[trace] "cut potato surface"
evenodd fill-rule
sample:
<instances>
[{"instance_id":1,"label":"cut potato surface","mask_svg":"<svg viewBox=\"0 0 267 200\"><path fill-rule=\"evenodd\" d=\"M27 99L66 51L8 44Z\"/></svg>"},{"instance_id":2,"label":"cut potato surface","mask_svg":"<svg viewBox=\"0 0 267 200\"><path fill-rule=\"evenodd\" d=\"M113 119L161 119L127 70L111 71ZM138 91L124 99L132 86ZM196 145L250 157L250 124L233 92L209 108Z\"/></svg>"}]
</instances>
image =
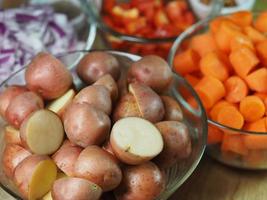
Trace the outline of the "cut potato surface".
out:
<instances>
[{"instance_id":1,"label":"cut potato surface","mask_svg":"<svg viewBox=\"0 0 267 200\"><path fill-rule=\"evenodd\" d=\"M111 133L111 140L110 138L112 148L119 159L124 162L130 164L139 164L143 162L151 159L157 155L162 151L163 147L163 140L161 135L159 131L153 124L146 120L141 118L135 117L127 117L129 118L124 118L116 122L113 127Z\"/></svg>"},{"instance_id":2,"label":"cut potato surface","mask_svg":"<svg viewBox=\"0 0 267 200\"><path fill-rule=\"evenodd\" d=\"M64 131L62 123L60 119L56 114L51 111L47 110L40 110L35 112L27 119L23 122L20 133L24 145L28 147L33 153L41 155L48 155L54 153L60 146L63 140L64 136Z\"/></svg>"}]
</instances>

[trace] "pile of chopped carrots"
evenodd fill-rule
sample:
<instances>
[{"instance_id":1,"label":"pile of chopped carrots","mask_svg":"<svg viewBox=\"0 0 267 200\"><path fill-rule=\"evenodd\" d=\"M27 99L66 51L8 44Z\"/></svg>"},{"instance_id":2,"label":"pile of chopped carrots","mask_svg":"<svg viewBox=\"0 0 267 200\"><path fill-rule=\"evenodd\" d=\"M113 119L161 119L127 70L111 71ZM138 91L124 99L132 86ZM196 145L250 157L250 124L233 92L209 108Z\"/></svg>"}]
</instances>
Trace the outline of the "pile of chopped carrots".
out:
<instances>
[{"instance_id":1,"label":"pile of chopped carrots","mask_svg":"<svg viewBox=\"0 0 267 200\"><path fill-rule=\"evenodd\" d=\"M263 12L254 20L251 12L247 11L241 11L230 15L218 17L213 20L209 23L209 31L193 36L186 44L182 51L175 56L174 63L174 67L175 71L185 77L198 94L203 104L210 119L228 127L256 132L267 132L267 31L267 12ZM247 160L251 161L253 156L258 158L255 154L255 150L267 150L267 134L241 134L223 131L215 127L210 126L209 130L208 139L208 144L221 144L221 150L225 152L229 151L242 156Z\"/></svg>"}]
</instances>

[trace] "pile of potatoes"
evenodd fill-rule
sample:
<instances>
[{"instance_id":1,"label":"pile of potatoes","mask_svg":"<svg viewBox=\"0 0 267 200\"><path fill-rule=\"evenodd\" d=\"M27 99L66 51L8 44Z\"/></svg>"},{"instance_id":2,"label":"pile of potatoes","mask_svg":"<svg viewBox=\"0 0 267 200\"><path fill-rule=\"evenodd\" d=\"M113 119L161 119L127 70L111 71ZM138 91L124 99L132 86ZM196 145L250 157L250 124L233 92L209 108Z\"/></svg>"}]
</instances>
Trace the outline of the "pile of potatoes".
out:
<instances>
[{"instance_id":1,"label":"pile of potatoes","mask_svg":"<svg viewBox=\"0 0 267 200\"><path fill-rule=\"evenodd\" d=\"M156 56L147 56L132 64L126 72L122 72L120 64L116 57L105 52L90 52L83 57L77 67L77 73L87 86L80 90L76 91L71 74L60 60L47 53L39 53L32 61L27 68L25 74L26 85L21 86L17 85L10 86L0 94L0 114L8 123L5 129L5 141L6 145L2 157L2 167L6 176L15 183L23 199L34 200L38 199L49 200L93 200L102 199L101 195L111 191L115 194L116 200L154 200L165 188L166 183L164 170L190 156L191 152L191 140L187 126L182 122L183 114L179 105L167 92L172 83L173 76L168 64L162 59Z\"/></svg>"}]
</instances>

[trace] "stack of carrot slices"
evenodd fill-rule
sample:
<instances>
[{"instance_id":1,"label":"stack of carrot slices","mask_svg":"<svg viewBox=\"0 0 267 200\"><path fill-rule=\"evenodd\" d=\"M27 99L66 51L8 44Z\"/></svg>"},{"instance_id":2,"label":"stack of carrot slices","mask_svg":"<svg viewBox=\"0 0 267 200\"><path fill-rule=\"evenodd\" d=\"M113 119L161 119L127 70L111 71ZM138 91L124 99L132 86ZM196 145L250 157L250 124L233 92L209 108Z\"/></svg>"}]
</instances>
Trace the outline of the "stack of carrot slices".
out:
<instances>
[{"instance_id":1,"label":"stack of carrot slices","mask_svg":"<svg viewBox=\"0 0 267 200\"><path fill-rule=\"evenodd\" d=\"M256 132L267 132L267 26L267 12L261 12L253 22L253 14L248 11L240 11L227 16L217 17L209 23L209 31L193 36L187 43L186 47L175 56L174 63L174 70L186 78L188 82L192 85L198 94L203 104L210 119L228 127ZM209 127L208 144L216 144L221 143L221 150L225 152L229 151L245 157L248 160L258 159L259 155L255 150L267 150L267 135L261 134L241 134L223 131L215 127Z\"/></svg>"}]
</instances>

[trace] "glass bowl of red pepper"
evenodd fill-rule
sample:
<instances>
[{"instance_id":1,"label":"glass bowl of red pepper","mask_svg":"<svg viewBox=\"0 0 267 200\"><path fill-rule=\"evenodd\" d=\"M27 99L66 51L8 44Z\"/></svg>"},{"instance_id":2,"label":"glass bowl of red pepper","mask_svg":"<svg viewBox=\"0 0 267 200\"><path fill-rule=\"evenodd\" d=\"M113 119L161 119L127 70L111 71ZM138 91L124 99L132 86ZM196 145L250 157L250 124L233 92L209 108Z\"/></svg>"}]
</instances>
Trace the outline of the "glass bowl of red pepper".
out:
<instances>
[{"instance_id":1,"label":"glass bowl of red pepper","mask_svg":"<svg viewBox=\"0 0 267 200\"><path fill-rule=\"evenodd\" d=\"M190 4L185 0L148 0L144 1L140 0L130 0L126 1L118 0L105 0L101 1L93 0L86 1L80 0L84 2L84 9L88 11L87 13L93 17L101 32L107 47L118 50L125 51L144 56L144 55L155 54L160 56L166 59L169 51L173 42L179 34L196 22L198 19L190 8Z\"/></svg>"}]
</instances>

